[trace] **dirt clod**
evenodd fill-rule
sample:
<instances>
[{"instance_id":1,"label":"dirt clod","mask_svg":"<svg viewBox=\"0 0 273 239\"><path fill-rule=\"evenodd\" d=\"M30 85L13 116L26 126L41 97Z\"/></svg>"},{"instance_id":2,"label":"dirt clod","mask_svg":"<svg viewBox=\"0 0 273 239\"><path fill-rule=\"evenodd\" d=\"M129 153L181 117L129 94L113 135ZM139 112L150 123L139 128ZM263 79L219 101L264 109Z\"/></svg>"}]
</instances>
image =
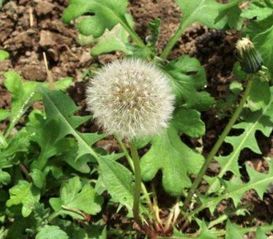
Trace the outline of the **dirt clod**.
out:
<instances>
[{"instance_id":1,"label":"dirt clod","mask_svg":"<svg viewBox=\"0 0 273 239\"><path fill-rule=\"evenodd\" d=\"M76 42L76 31L74 27L65 25L62 21L61 17L63 10L67 5L67 1L63 0L54 1L50 0L37 0L33 1L21 0L16 1L9 1L4 5L0 14L0 46L11 54L11 61L1 65L1 70L15 69L27 80L35 80L42 81L46 80L45 64L43 58L43 53L46 53L49 69L52 73L52 77L56 80L61 77L70 76L80 79L79 75L82 69L87 67L92 61L92 57L86 57L89 53L89 49L79 46Z\"/></svg>"},{"instance_id":2,"label":"dirt clod","mask_svg":"<svg viewBox=\"0 0 273 239\"><path fill-rule=\"evenodd\" d=\"M42 0L37 1L38 0L34 1L38 3L37 4L35 7L35 11L37 15L37 16L41 16L49 14L55 7L56 6L52 3Z\"/></svg>"}]
</instances>

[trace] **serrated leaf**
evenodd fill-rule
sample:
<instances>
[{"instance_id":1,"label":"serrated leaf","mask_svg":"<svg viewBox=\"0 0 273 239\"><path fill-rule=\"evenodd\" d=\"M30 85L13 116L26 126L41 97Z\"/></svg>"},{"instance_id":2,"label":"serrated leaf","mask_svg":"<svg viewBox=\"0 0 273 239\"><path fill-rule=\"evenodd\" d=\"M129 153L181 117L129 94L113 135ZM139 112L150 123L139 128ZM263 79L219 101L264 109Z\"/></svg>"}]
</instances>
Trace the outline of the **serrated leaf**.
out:
<instances>
[{"instance_id":1,"label":"serrated leaf","mask_svg":"<svg viewBox=\"0 0 273 239\"><path fill-rule=\"evenodd\" d=\"M59 239L69 239L68 235L62 230L57 226L51 225L47 225L43 227L36 236L35 239L50 239L54 238Z\"/></svg>"},{"instance_id":2,"label":"serrated leaf","mask_svg":"<svg viewBox=\"0 0 273 239\"><path fill-rule=\"evenodd\" d=\"M10 124L7 131L9 131L13 128L24 113L25 113L27 109L33 102L41 99L41 97L36 90L38 86L43 86L48 87L48 83L27 81L24 81L18 73L14 71L9 71L4 74L5 79L4 84L12 96L12 104L11 111L9 115ZM70 78L65 78L58 81L55 85L57 89L66 89L72 82Z\"/></svg>"},{"instance_id":3,"label":"serrated leaf","mask_svg":"<svg viewBox=\"0 0 273 239\"><path fill-rule=\"evenodd\" d=\"M32 164L32 168L37 168L35 169L43 170L49 158L55 155L59 152L62 151L62 141L57 139L59 138L58 137L60 130L58 123L54 120L46 120L45 121L44 116L38 113L29 117L29 121L27 124L27 130L32 133L31 141L37 143L40 147L40 153L38 159L34 160Z\"/></svg>"},{"instance_id":4,"label":"serrated leaf","mask_svg":"<svg viewBox=\"0 0 273 239\"><path fill-rule=\"evenodd\" d=\"M232 128L236 129L240 129L244 131L238 136L227 136L225 142L226 142L232 145L233 149L229 155L225 156L221 156L217 157L219 163L221 167L220 172L218 176L221 177L228 171L232 172L238 176L240 175L239 170L238 160L240 155L240 153L243 149L247 148L258 154L262 154L255 136L256 132L258 131L262 132L265 136L269 137L272 131L273 127L273 97L271 97L269 104L261 110L256 112L249 112L245 117L245 121L237 124ZM215 187L217 183L217 179L215 177L215 182L210 186L211 188ZM271 88L271 95L273 92L273 88Z\"/></svg>"},{"instance_id":5,"label":"serrated leaf","mask_svg":"<svg viewBox=\"0 0 273 239\"><path fill-rule=\"evenodd\" d=\"M225 239L234 239L234 238L238 239L242 239L244 238L244 234L245 233L241 232L241 228L238 226L234 224L233 224L229 221L228 220L226 227L226 234Z\"/></svg>"},{"instance_id":6,"label":"serrated leaf","mask_svg":"<svg viewBox=\"0 0 273 239\"><path fill-rule=\"evenodd\" d=\"M7 207L12 207L10 206L22 204L22 213L23 217L26 217L30 215L33 210L35 206L39 201L40 197L39 191L28 182L21 179L18 183L9 190L10 198L6 203Z\"/></svg>"},{"instance_id":7,"label":"serrated leaf","mask_svg":"<svg viewBox=\"0 0 273 239\"><path fill-rule=\"evenodd\" d=\"M65 10L63 15L63 19L67 24L72 20L77 18L87 13L93 13L93 16L86 16L80 19L79 20L77 26L80 32L85 35L93 35L94 37L98 37L102 35L105 29L111 29L118 23L125 23L126 25L125 15L127 11L127 7L128 1L126 0L102 0L98 2L97 0L88 0L90 1L82 0L69 0L69 6Z\"/></svg>"},{"instance_id":8,"label":"serrated leaf","mask_svg":"<svg viewBox=\"0 0 273 239\"><path fill-rule=\"evenodd\" d=\"M197 221L199 228L198 232L194 233L194 238L199 239L217 239L217 231L214 229L209 229L205 222L203 221L197 220ZM172 239L187 239L192 238L192 235L188 235L175 230Z\"/></svg>"},{"instance_id":9,"label":"serrated leaf","mask_svg":"<svg viewBox=\"0 0 273 239\"><path fill-rule=\"evenodd\" d=\"M92 161L93 158L90 158L90 155L84 155L77 159L77 155L78 147L77 141L73 138L63 138L59 139L58 137L60 133L60 125L54 120L50 119L46 119L39 113L35 114L31 114L29 118L29 122L27 124L27 130L32 134L31 141L35 142L39 145L41 150L38 158L31 163L31 168L34 169L42 170L45 177L49 170L44 170L48 160L54 156L56 156L66 162L72 167L77 170L83 173L87 173L91 171L87 163ZM82 135L82 138L92 143L93 135L90 136L87 132L87 134Z\"/></svg>"},{"instance_id":10,"label":"serrated leaf","mask_svg":"<svg viewBox=\"0 0 273 239\"><path fill-rule=\"evenodd\" d=\"M111 196L113 201L121 204L125 206L129 209L131 209L133 205L133 176L131 172L125 167L119 163L112 159L108 158L101 157L99 161L99 172L102 179L104 185Z\"/></svg>"},{"instance_id":11,"label":"serrated leaf","mask_svg":"<svg viewBox=\"0 0 273 239\"><path fill-rule=\"evenodd\" d=\"M175 112L174 117L173 123L176 128L177 129L182 133L184 133L191 137L201 137L205 132L205 125L203 121L201 119L201 115L198 111L191 109L186 109L182 108Z\"/></svg>"},{"instance_id":12,"label":"serrated leaf","mask_svg":"<svg viewBox=\"0 0 273 239\"><path fill-rule=\"evenodd\" d=\"M18 132L17 131L16 137L14 137L8 140L7 143L7 147L0 149L0 168L8 168L13 166L13 164L16 164L18 160L17 158L16 160L16 154L22 152L27 152L29 147L30 140L30 136L28 132L24 129L23 129Z\"/></svg>"},{"instance_id":13,"label":"serrated leaf","mask_svg":"<svg viewBox=\"0 0 273 239\"><path fill-rule=\"evenodd\" d=\"M206 25L209 27L218 28L223 27L223 26L225 22L221 20L222 21L218 20L216 24L216 20L221 10L228 9L230 4L221 4L214 0L190 0L192 1L184 0L176 0L182 11L183 15L182 21L185 26L189 26L193 23L201 23Z\"/></svg>"},{"instance_id":14,"label":"serrated leaf","mask_svg":"<svg viewBox=\"0 0 273 239\"><path fill-rule=\"evenodd\" d=\"M225 199L231 198L236 208L241 200L244 194L250 190L255 190L262 201L264 193L267 191L268 186L272 183L273 177L273 163L270 161L269 169L269 173L260 173L255 170L249 166L246 166L248 175L250 179L247 183L242 182L239 176L235 176L229 181L224 181L225 190L223 194L218 196L214 198L210 197L203 198L202 200L204 207L208 207L212 213L219 202Z\"/></svg>"},{"instance_id":15,"label":"serrated leaf","mask_svg":"<svg viewBox=\"0 0 273 239\"><path fill-rule=\"evenodd\" d=\"M191 149L181 141L179 136L176 130L173 126L171 126L158 136L154 137L152 141L152 145L150 149L141 159L141 164L142 178L146 181L152 180L160 169L162 172L162 178L163 186L166 191L172 195L181 195L186 187L188 187L191 185L191 181L188 175L192 173L194 174L198 172L202 165L204 160L203 156L196 152Z\"/></svg>"},{"instance_id":16,"label":"serrated leaf","mask_svg":"<svg viewBox=\"0 0 273 239\"><path fill-rule=\"evenodd\" d=\"M74 129L90 118L87 117L74 116L74 113L77 109L73 101L65 94L61 92L57 91L48 91L44 89L40 89L44 97L44 101L46 113L48 119L57 119L59 120L58 124L61 125L60 133L57 138L61 138L67 135L73 135L77 141L79 149L78 154L78 159L83 156L88 154L93 156L97 161L99 163L99 167L101 171L101 175L103 179L107 189L111 195L113 199L122 204L127 206L128 208L132 207L133 198L132 193L132 175L129 170L124 167L116 162L106 157L98 155L91 147L95 142L104 137L104 135L93 134L89 133L79 133ZM116 155L110 156L116 158Z\"/></svg>"},{"instance_id":17,"label":"serrated leaf","mask_svg":"<svg viewBox=\"0 0 273 239\"><path fill-rule=\"evenodd\" d=\"M49 91L41 88L40 90L42 94L45 107L46 115L48 120L55 120L58 125L59 129L58 137L56 137L56 141L68 135L73 135L78 143L78 151L77 158L79 158L86 154L90 154L97 159L97 155L91 147L94 143L103 138L105 136L100 134L94 133L80 133L75 130L76 128L88 120L91 116L75 116L74 114L77 110L75 103L64 93L60 91Z\"/></svg>"},{"instance_id":18,"label":"serrated leaf","mask_svg":"<svg viewBox=\"0 0 273 239\"><path fill-rule=\"evenodd\" d=\"M199 230L199 234L197 238L198 239L217 239L216 230L214 229L209 229L205 222L203 221L198 221L199 228L200 228Z\"/></svg>"},{"instance_id":19,"label":"serrated leaf","mask_svg":"<svg viewBox=\"0 0 273 239\"><path fill-rule=\"evenodd\" d=\"M62 156L60 158L64 161L70 166L76 170L82 173L88 173L90 172L90 168L88 165L89 162L92 162L92 159L88 156L90 155L85 155L81 157L76 160L77 156L77 145L75 141L74 140L69 144L68 145L68 151L64 152Z\"/></svg>"},{"instance_id":20,"label":"serrated leaf","mask_svg":"<svg viewBox=\"0 0 273 239\"><path fill-rule=\"evenodd\" d=\"M60 191L60 198L52 198L49 200L50 204L53 208L59 214L65 214L70 215L74 218L78 218L83 219L81 215L81 211L89 214L94 215L98 213L101 209L101 198L96 194L94 190L89 183L82 183L79 177L75 177L68 180L62 187Z\"/></svg>"}]
</instances>

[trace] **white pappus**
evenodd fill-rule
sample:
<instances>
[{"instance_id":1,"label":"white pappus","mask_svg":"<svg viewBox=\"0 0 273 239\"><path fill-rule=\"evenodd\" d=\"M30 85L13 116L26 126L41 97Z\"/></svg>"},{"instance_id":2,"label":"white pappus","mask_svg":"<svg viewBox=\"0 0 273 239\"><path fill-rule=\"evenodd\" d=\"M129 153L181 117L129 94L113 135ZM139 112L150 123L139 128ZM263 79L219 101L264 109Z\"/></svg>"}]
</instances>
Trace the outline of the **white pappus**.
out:
<instances>
[{"instance_id":1,"label":"white pappus","mask_svg":"<svg viewBox=\"0 0 273 239\"><path fill-rule=\"evenodd\" d=\"M86 92L88 109L92 112L99 125L109 134L129 139L137 138L145 136L158 134L162 129L167 127L174 108L174 96L168 79L158 68L150 63L137 59L127 59L120 61L116 61L102 68L98 74L91 80Z\"/></svg>"}]
</instances>

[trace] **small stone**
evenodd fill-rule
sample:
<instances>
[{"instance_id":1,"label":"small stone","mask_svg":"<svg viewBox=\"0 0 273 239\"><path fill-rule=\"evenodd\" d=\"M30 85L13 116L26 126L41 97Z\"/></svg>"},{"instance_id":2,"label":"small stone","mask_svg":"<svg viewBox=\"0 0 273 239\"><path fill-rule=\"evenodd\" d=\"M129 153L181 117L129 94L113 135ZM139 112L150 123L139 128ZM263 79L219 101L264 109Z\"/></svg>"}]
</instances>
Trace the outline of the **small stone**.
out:
<instances>
[{"instance_id":1,"label":"small stone","mask_svg":"<svg viewBox=\"0 0 273 239\"><path fill-rule=\"evenodd\" d=\"M21 73L24 79L34 81L46 81L47 77L47 75L45 67L43 64L35 65L37 64L29 64L24 66L20 69L21 71Z\"/></svg>"},{"instance_id":2,"label":"small stone","mask_svg":"<svg viewBox=\"0 0 273 239\"><path fill-rule=\"evenodd\" d=\"M38 1L37 6L36 4L35 11L38 16L40 16L45 15L51 12L52 12L52 11L54 8L55 7L54 4L50 3L46 1Z\"/></svg>"},{"instance_id":3,"label":"small stone","mask_svg":"<svg viewBox=\"0 0 273 239\"><path fill-rule=\"evenodd\" d=\"M55 33L50 31L42 30L40 33L40 38L39 45L43 47L59 47L65 44L65 45L69 45L71 44L73 40L72 39L61 35L62 34Z\"/></svg>"},{"instance_id":4,"label":"small stone","mask_svg":"<svg viewBox=\"0 0 273 239\"><path fill-rule=\"evenodd\" d=\"M42 30L40 33L40 38L39 45L43 47L50 46L54 46L56 44L53 38L53 34L49 31Z\"/></svg>"},{"instance_id":5,"label":"small stone","mask_svg":"<svg viewBox=\"0 0 273 239\"><path fill-rule=\"evenodd\" d=\"M1 61L0 68L0 72L4 72L11 68L12 66L10 60L3 60L5 61Z\"/></svg>"}]
</instances>

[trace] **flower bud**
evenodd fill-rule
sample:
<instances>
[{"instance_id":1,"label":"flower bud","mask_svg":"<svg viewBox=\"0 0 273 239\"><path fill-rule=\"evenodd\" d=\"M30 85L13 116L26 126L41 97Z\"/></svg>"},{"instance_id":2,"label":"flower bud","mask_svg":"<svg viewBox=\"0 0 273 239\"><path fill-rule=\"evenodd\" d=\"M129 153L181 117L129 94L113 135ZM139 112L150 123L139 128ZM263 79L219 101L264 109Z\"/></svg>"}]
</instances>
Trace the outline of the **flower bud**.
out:
<instances>
[{"instance_id":1,"label":"flower bud","mask_svg":"<svg viewBox=\"0 0 273 239\"><path fill-rule=\"evenodd\" d=\"M250 74L255 73L257 73L261 68L263 64L263 62L262 58L260 54L255 48L254 44L247 38L243 38L237 42L236 47L239 57L239 61L242 68L245 72Z\"/></svg>"}]
</instances>

